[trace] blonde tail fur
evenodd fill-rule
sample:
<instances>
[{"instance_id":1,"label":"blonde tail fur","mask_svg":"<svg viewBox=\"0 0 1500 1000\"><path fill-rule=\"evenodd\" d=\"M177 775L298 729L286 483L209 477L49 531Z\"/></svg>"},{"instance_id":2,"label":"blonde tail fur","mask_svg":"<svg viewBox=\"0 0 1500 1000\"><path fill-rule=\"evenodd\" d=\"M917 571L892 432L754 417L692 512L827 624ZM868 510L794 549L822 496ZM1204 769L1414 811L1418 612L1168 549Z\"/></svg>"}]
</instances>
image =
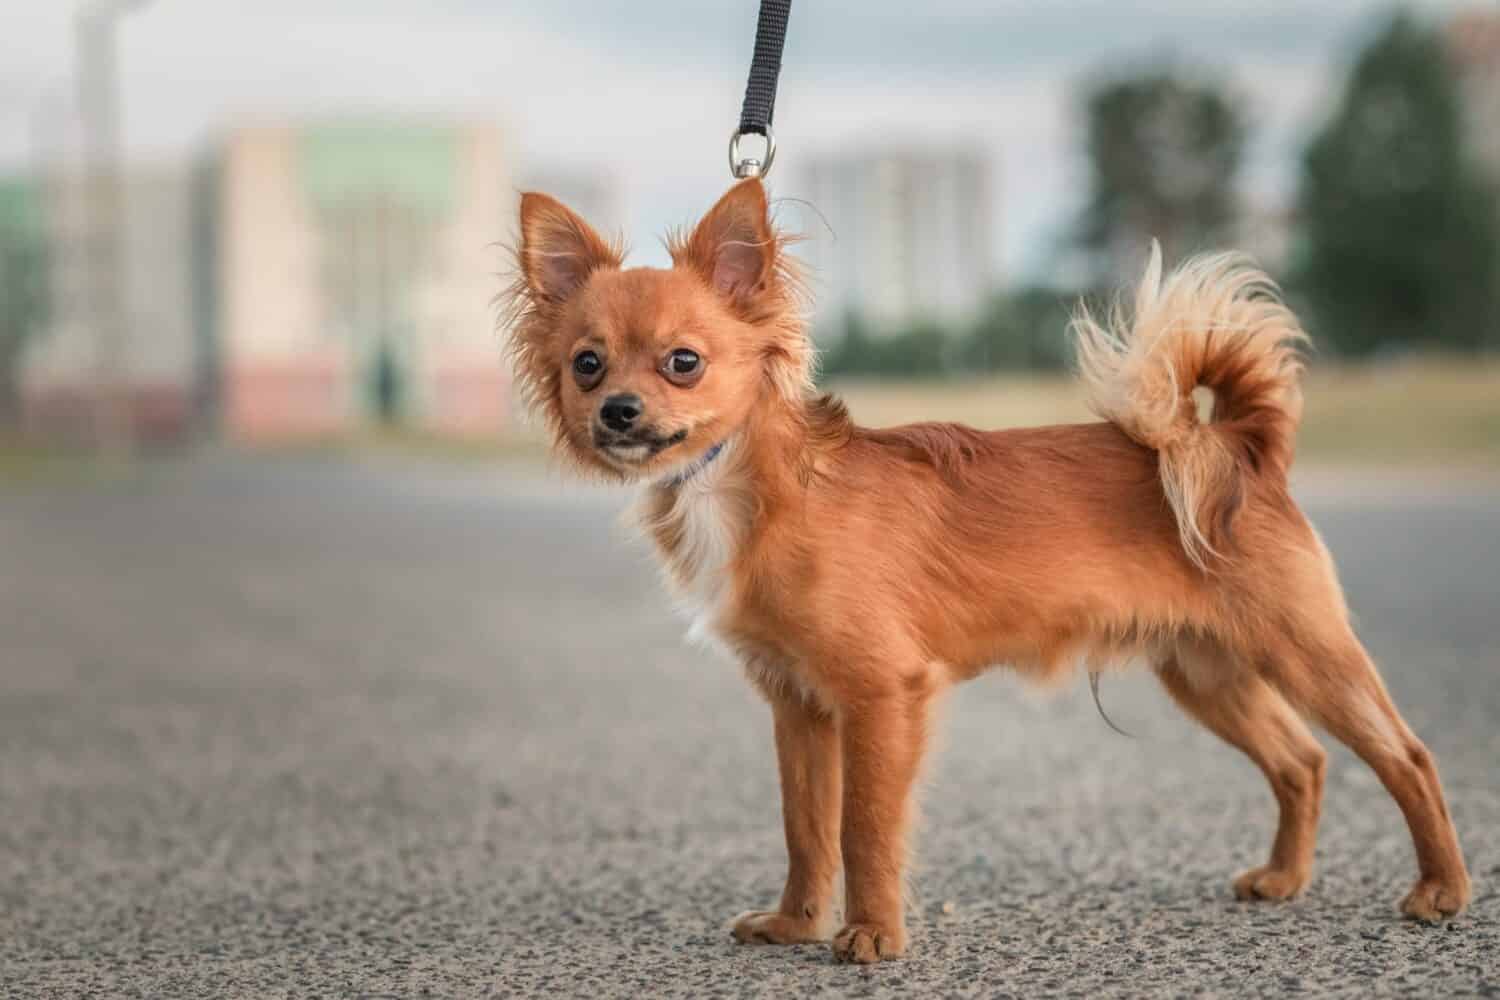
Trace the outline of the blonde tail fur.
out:
<instances>
[{"instance_id":1,"label":"blonde tail fur","mask_svg":"<svg viewBox=\"0 0 1500 1000\"><path fill-rule=\"evenodd\" d=\"M1279 299L1274 283L1245 259L1232 253L1192 258L1163 279L1160 247L1155 244L1129 314L1118 304L1103 324L1081 307L1074 320L1079 369L1093 410L1139 443L1157 451L1163 488L1176 520L1185 554L1204 570L1229 552L1233 518L1244 500L1248 476L1270 477L1284 485L1293 456L1295 431L1301 415L1299 346L1307 339L1294 315ZM1214 401L1209 422L1201 421L1193 392L1200 386L1212 391Z\"/></svg>"}]
</instances>

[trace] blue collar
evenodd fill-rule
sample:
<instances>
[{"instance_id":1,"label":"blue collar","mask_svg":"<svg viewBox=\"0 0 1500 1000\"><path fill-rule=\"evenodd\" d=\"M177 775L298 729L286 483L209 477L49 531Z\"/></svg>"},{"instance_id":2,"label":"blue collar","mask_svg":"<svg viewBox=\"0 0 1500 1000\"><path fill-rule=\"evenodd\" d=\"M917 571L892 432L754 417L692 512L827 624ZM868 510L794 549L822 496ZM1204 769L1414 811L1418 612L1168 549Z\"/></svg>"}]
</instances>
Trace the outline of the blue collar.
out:
<instances>
[{"instance_id":1,"label":"blue collar","mask_svg":"<svg viewBox=\"0 0 1500 1000\"><path fill-rule=\"evenodd\" d=\"M698 459L694 461L671 478L665 481L664 485L675 488L682 485L699 473L718 457L725 447L725 443L721 441L713 446Z\"/></svg>"}]
</instances>

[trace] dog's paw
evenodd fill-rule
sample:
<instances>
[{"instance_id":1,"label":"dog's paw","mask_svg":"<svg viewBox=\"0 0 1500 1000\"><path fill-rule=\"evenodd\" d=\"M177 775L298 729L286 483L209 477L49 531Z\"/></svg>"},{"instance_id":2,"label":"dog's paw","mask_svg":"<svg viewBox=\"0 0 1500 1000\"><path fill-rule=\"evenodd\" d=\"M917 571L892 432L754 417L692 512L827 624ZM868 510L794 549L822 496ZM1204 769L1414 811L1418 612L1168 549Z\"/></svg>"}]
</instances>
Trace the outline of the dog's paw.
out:
<instances>
[{"instance_id":1,"label":"dog's paw","mask_svg":"<svg viewBox=\"0 0 1500 1000\"><path fill-rule=\"evenodd\" d=\"M789 915L775 911L749 911L735 918L730 931L739 942L754 944L795 944L828 941L828 930L814 919Z\"/></svg>"},{"instance_id":2,"label":"dog's paw","mask_svg":"<svg viewBox=\"0 0 1500 1000\"><path fill-rule=\"evenodd\" d=\"M900 957L906 950L906 937L904 929L887 927L866 923L848 924L833 937L832 948L834 956L838 961L865 964Z\"/></svg>"},{"instance_id":3,"label":"dog's paw","mask_svg":"<svg viewBox=\"0 0 1500 1000\"><path fill-rule=\"evenodd\" d=\"M1451 879L1423 878L1417 882L1401 903L1400 909L1405 916L1423 921L1435 923L1446 917L1454 916L1462 912L1469 902L1470 886L1467 879Z\"/></svg>"},{"instance_id":4,"label":"dog's paw","mask_svg":"<svg viewBox=\"0 0 1500 1000\"><path fill-rule=\"evenodd\" d=\"M1242 900L1283 901L1291 899L1301 893L1308 883L1310 874L1264 865L1244 872L1233 880L1233 888L1236 898Z\"/></svg>"}]
</instances>

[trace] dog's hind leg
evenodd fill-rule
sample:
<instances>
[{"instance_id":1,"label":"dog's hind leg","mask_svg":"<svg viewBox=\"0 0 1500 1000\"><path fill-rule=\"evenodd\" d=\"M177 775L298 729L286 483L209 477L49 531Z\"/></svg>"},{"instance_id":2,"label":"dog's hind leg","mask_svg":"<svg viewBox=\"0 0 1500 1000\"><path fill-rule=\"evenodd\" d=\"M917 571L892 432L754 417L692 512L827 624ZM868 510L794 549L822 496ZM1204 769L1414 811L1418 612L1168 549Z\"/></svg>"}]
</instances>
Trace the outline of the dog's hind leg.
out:
<instances>
[{"instance_id":1,"label":"dog's hind leg","mask_svg":"<svg viewBox=\"0 0 1500 1000\"><path fill-rule=\"evenodd\" d=\"M1268 659L1268 677L1294 703L1362 758L1374 771L1402 811L1412 836L1420 872L1418 881L1400 905L1404 914L1430 922L1460 912L1469 902L1471 885L1432 755L1399 715L1372 661L1344 620L1313 624L1297 642L1287 635Z\"/></svg>"},{"instance_id":2,"label":"dog's hind leg","mask_svg":"<svg viewBox=\"0 0 1500 1000\"><path fill-rule=\"evenodd\" d=\"M1257 674L1229 660L1228 654L1207 643L1192 643L1192 649L1172 654L1157 665L1157 671L1171 697L1189 714L1221 738L1245 753L1264 773L1281 810L1269 862L1240 874L1232 883L1239 899L1287 900L1302 891L1310 880L1325 772L1325 752L1294 709L1280 693Z\"/></svg>"}]
</instances>

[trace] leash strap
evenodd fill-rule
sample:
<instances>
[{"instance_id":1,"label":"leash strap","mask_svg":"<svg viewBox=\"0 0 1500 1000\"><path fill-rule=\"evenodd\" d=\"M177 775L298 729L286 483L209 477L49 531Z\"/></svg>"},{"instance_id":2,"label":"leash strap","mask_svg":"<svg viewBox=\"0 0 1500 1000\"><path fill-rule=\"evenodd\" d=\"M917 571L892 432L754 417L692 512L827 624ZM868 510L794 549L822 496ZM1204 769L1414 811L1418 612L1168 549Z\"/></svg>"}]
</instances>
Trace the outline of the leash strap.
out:
<instances>
[{"instance_id":1,"label":"leash strap","mask_svg":"<svg viewBox=\"0 0 1500 1000\"><path fill-rule=\"evenodd\" d=\"M791 0L761 0L752 61L739 126L739 133L767 135L773 120L776 95L787 25L791 7Z\"/></svg>"},{"instance_id":2,"label":"leash strap","mask_svg":"<svg viewBox=\"0 0 1500 1000\"><path fill-rule=\"evenodd\" d=\"M775 154L774 136L771 128L791 0L761 0L753 56L738 128L730 140L730 164L733 174L738 178L762 176L769 171ZM765 143L764 160L742 155L739 148L742 137L752 134L763 136Z\"/></svg>"}]
</instances>

